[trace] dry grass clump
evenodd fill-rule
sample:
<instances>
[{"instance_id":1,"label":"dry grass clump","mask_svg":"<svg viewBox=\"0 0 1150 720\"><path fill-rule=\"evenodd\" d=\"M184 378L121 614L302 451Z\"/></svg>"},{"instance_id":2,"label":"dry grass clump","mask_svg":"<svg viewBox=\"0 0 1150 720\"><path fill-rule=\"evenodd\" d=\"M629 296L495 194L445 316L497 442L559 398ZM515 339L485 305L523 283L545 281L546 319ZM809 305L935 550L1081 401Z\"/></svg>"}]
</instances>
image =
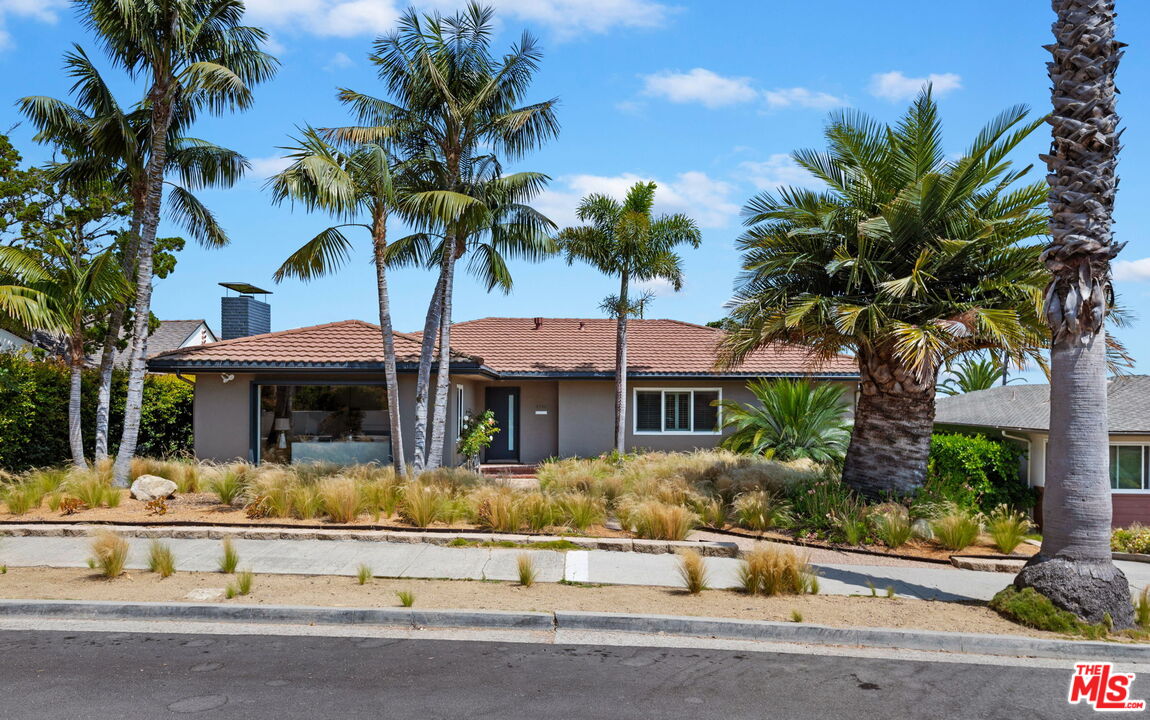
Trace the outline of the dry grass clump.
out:
<instances>
[{"instance_id":1,"label":"dry grass clump","mask_svg":"<svg viewBox=\"0 0 1150 720\"><path fill-rule=\"evenodd\" d=\"M606 514L606 502L604 498L575 491L570 491L560 495L559 504L563 514L563 521L569 526L581 532L587 530L590 526L602 523Z\"/></svg>"},{"instance_id":2,"label":"dry grass clump","mask_svg":"<svg viewBox=\"0 0 1150 720\"><path fill-rule=\"evenodd\" d=\"M439 487L428 485L418 482L408 484L404 487L401 501L399 507L399 514L404 520L418 527L428 527L435 522L445 520L449 515L448 503L451 499L449 493Z\"/></svg>"},{"instance_id":3,"label":"dry grass clump","mask_svg":"<svg viewBox=\"0 0 1150 720\"><path fill-rule=\"evenodd\" d=\"M400 502L402 494L402 484L395 476L394 469L390 468L377 468L369 474L359 474L354 468L349 472L349 476L355 478L359 484L361 503L364 510L372 515L374 521L378 522L381 517L390 517L395 514Z\"/></svg>"},{"instance_id":4,"label":"dry grass clump","mask_svg":"<svg viewBox=\"0 0 1150 720\"><path fill-rule=\"evenodd\" d=\"M364 585L374 577L373 569L368 564L360 564L357 569L357 581L359 585Z\"/></svg>"},{"instance_id":5,"label":"dry grass clump","mask_svg":"<svg viewBox=\"0 0 1150 720\"><path fill-rule=\"evenodd\" d=\"M871 527L874 533L883 544L892 549L900 547L906 543L911 538L913 527L907 510L904 506L893 503L886 503L872 510L869 517Z\"/></svg>"},{"instance_id":6,"label":"dry grass clump","mask_svg":"<svg viewBox=\"0 0 1150 720\"><path fill-rule=\"evenodd\" d=\"M220 572L226 574L230 574L235 572L239 561L239 555L231 538L224 538L222 542L222 552L218 563Z\"/></svg>"},{"instance_id":7,"label":"dry grass clump","mask_svg":"<svg viewBox=\"0 0 1150 720\"><path fill-rule=\"evenodd\" d=\"M520 512L519 502L515 492L508 488L489 486L472 491L468 499L475 522L480 528L497 532L515 533L519 531L523 524Z\"/></svg>"},{"instance_id":8,"label":"dry grass clump","mask_svg":"<svg viewBox=\"0 0 1150 720\"><path fill-rule=\"evenodd\" d=\"M88 562L90 568L98 570L105 578L110 579L116 578L123 573L129 550L129 544L124 538L110 531L105 531L96 535L91 544L91 550L92 554Z\"/></svg>"},{"instance_id":9,"label":"dry grass clump","mask_svg":"<svg viewBox=\"0 0 1150 720\"><path fill-rule=\"evenodd\" d=\"M207 484L209 491L217 495L221 504L231 505L245 494L250 483L254 480L258 473L257 468L247 463L231 463L216 468Z\"/></svg>"},{"instance_id":10,"label":"dry grass clump","mask_svg":"<svg viewBox=\"0 0 1150 720\"><path fill-rule=\"evenodd\" d=\"M413 607L415 600L415 595L413 591L407 590L400 590L395 593L402 606L408 608Z\"/></svg>"},{"instance_id":11,"label":"dry grass clump","mask_svg":"<svg viewBox=\"0 0 1150 720\"><path fill-rule=\"evenodd\" d=\"M622 478L618 476L619 467L602 458L590 459L569 458L546 462L537 469L537 474L541 487L548 491L558 493L578 493L602 499L610 504L622 491Z\"/></svg>"},{"instance_id":12,"label":"dry grass clump","mask_svg":"<svg viewBox=\"0 0 1150 720\"><path fill-rule=\"evenodd\" d=\"M740 566L739 574L743 590L749 594L760 594L765 595L817 593L818 587L817 579L806 557L789 548L771 547L764 547L748 552Z\"/></svg>"},{"instance_id":13,"label":"dry grass clump","mask_svg":"<svg viewBox=\"0 0 1150 720\"><path fill-rule=\"evenodd\" d=\"M530 587L537 581L538 572L535 566L533 557L527 553L523 553L517 556L517 570L520 585L524 587Z\"/></svg>"},{"instance_id":14,"label":"dry grass clump","mask_svg":"<svg viewBox=\"0 0 1150 720\"><path fill-rule=\"evenodd\" d=\"M15 515L22 515L40 506L45 494L34 485L29 483L22 483L8 488L5 497L5 502L8 512Z\"/></svg>"},{"instance_id":15,"label":"dry grass clump","mask_svg":"<svg viewBox=\"0 0 1150 720\"><path fill-rule=\"evenodd\" d=\"M484 483L483 477L478 474L462 468L440 467L432 470L427 470L420 473L417 478L418 482L424 485L437 487L448 492L453 496Z\"/></svg>"},{"instance_id":16,"label":"dry grass clump","mask_svg":"<svg viewBox=\"0 0 1150 720\"><path fill-rule=\"evenodd\" d=\"M1014 511L1005 505L1001 505L991 512L987 520L987 532L991 537L997 549L1004 554L1011 554L1023 540L1031 527L1031 523L1025 514L1020 511Z\"/></svg>"},{"instance_id":17,"label":"dry grass clump","mask_svg":"<svg viewBox=\"0 0 1150 720\"><path fill-rule=\"evenodd\" d=\"M639 500L630 498L620 501L617 514L621 523L632 530L640 538L663 540L684 540L694 527L698 517L686 507L664 503L656 500Z\"/></svg>"},{"instance_id":18,"label":"dry grass clump","mask_svg":"<svg viewBox=\"0 0 1150 720\"><path fill-rule=\"evenodd\" d=\"M360 508L360 493L355 481L351 477L331 476L323 479L319 485L320 494L322 498L324 511L333 522L340 523L353 523L358 516Z\"/></svg>"},{"instance_id":19,"label":"dry grass clump","mask_svg":"<svg viewBox=\"0 0 1150 720\"><path fill-rule=\"evenodd\" d=\"M689 594L698 594L708 588L708 574L704 559L696 550L689 549L679 553L679 573Z\"/></svg>"},{"instance_id":20,"label":"dry grass clump","mask_svg":"<svg viewBox=\"0 0 1150 720\"><path fill-rule=\"evenodd\" d=\"M698 516L701 525L711 528L722 529L727 525L730 517L730 509L726 502L720 497L712 497L696 496L691 501L691 507Z\"/></svg>"},{"instance_id":21,"label":"dry grass clump","mask_svg":"<svg viewBox=\"0 0 1150 720\"><path fill-rule=\"evenodd\" d=\"M158 573L163 578L170 577L175 571L175 560L174 555L169 545L158 540L154 540L150 543L149 552L148 568L150 572Z\"/></svg>"},{"instance_id":22,"label":"dry grass clump","mask_svg":"<svg viewBox=\"0 0 1150 720\"><path fill-rule=\"evenodd\" d=\"M977 538L980 530L978 518L970 513L952 505L930 523L935 540L945 548L954 551L959 551L973 544Z\"/></svg>"},{"instance_id":23,"label":"dry grass clump","mask_svg":"<svg viewBox=\"0 0 1150 720\"><path fill-rule=\"evenodd\" d=\"M741 527L761 532L773 528L786 526L790 520L789 507L786 501L763 489L739 494L733 505L736 522Z\"/></svg>"},{"instance_id":24,"label":"dry grass clump","mask_svg":"<svg viewBox=\"0 0 1150 720\"><path fill-rule=\"evenodd\" d=\"M119 491L111 488L110 484L97 474L82 470L76 470L70 473L68 480L62 485L66 492L80 500L84 505L90 508L96 508L104 504L111 494L119 495Z\"/></svg>"}]
</instances>

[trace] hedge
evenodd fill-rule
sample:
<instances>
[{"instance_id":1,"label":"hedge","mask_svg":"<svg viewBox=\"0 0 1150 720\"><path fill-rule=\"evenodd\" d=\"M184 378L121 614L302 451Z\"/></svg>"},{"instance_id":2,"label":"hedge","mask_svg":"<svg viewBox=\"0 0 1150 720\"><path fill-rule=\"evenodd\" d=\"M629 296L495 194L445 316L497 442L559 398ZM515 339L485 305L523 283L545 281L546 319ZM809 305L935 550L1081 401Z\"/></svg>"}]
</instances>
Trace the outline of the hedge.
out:
<instances>
[{"instance_id":1,"label":"hedge","mask_svg":"<svg viewBox=\"0 0 1150 720\"><path fill-rule=\"evenodd\" d=\"M921 494L926 500L950 501L972 510L988 512L1002 503L1022 510L1034 506L1035 494L1020 473L1022 451L1012 444L990 439L982 435L936 434L932 436L927 479Z\"/></svg>"},{"instance_id":2,"label":"hedge","mask_svg":"<svg viewBox=\"0 0 1150 720\"><path fill-rule=\"evenodd\" d=\"M69 371L65 364L52 359L36 360L8 353L0 353L0 469L15 471L61 464L70 459L67 431ZM146 377L138 450L141 455L167 457L191 453L193 446L192 412L193 387L175 376L150 376ZM94 421L99 373L94 369L84 371L82 415L86 451L91 454L94 447ZM125 372L117 370L113 377L113 397L109 439L113 453L121 435L127 382Z\"/></svg>"}]
</instances>

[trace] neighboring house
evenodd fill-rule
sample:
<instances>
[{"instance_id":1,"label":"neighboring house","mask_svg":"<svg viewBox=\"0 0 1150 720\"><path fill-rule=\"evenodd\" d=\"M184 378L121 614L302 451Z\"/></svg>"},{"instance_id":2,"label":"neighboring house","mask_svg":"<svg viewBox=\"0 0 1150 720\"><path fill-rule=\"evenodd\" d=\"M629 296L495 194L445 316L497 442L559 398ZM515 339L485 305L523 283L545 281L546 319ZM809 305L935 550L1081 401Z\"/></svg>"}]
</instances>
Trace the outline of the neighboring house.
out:
<instances>
[{"instance_id":1,"label":"neighboring house","mask_svg":"<svg viewBox=\"0 0 1150 720\"><path fill-rule=\"evenodd\" d=\"M353 320L240 338L162 353L149 359L150 371L196 374L195 419L196 455L204 459L294 462L318 460L387 462L390 457L390 433L383 374L382 343L377 325ZM489 318L454 324L445 463L458 464L454 444L464 418L491 409L501 430L485 457L485 462L534 464L555 456L594 456L613 449L615 321L603 319ZM713 367L722 330L670 320L634 320L629 323L627 447L682 451L716 446L722 438L717 400L754 401L746 382L761 377L805 377L844 384L852 397L859 376L854 358L843 355L817 366L807 349L780 346L757 352L735 371L716 371ZM396 333L404 443L409 457L413 447L414 399L420 335Z\"/></svg>"},{"instance_id":2,"label":"neighboring house","mask_svg":"<svg viewBox=\"0 0 1150 720\"><path fill-rule=\"evenodd\" d=\"M0 329L0 352L14 353L34 346L31 342L7 330Z\"/></svg>"},{"instance_id":3,"label":"neighboring house","mask_svg":"<svg viewBox=\"0 0 1150 720\"><path fill-rule=\"evenodd\" d=\"M158 328L148 337L147 350L148 357L178 349L217 342L218 338L203 318L193 320L160 320ZM127 367L130 357L130 346L116 353L114 364L118 367Z\"/></svg>"},{"instance_id":4,"label":"neighboring house","mask_svg":"<svg viewBox=\"0 0 1150 720\"><path fill-rule=\"evenodd\" d=\"M1018 442L1028 450L1024 471L1031 486L1042 488L1045 484L1046 453L1049 431L1049 384L1019 384L999 387L938 399L935 423L942 429L981 433ZM1150 375L1119 376L1108 382L1108 397L1110 476L1115 526L1125 526L1135 522L1150 523Z\"/></svg>"}]
</instances>

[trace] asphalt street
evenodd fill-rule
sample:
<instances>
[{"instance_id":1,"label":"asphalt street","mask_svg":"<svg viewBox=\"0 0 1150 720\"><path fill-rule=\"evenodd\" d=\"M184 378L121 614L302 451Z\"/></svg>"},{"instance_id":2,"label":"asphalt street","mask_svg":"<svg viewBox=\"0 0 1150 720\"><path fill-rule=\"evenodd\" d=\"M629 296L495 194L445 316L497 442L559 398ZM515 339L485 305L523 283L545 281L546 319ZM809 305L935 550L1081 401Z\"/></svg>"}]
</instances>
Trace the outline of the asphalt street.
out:
<instances>
[{"instance_id":1,"label":"asphalt street","mask_svg":"<svg viewBox=\"0 0 1150 720\"><path fill-rule=\"evenodd\" d=\"M525 719L776 718L790 720L1009 718L1015 720L1091 717L1092 709L1065 704L1070 670L996 665L721 650L410 639L245 635L30 631L0 631L0 656L3 660L0 718L79 720L87 719L236 718L259 720L386 718L421 720L468 718ZM1133 697L1150 697L1150 677L1135 680Z\"/></svg>"}]
</instances>

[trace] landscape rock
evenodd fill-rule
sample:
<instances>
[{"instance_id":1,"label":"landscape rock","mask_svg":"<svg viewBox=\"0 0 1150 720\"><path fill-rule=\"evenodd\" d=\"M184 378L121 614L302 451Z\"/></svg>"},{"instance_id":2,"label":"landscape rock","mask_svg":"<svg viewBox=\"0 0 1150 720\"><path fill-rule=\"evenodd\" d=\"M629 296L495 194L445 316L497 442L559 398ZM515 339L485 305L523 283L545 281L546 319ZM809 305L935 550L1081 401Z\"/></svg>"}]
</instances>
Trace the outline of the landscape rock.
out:
<instances>
[{"instance_id":1,"label":"landscape rock","mask_svg":"<svg viewBox=\"0 0 1150 720\"><path fill-rule=\"evenodd\" d=\"M176 483L164 478L152 475L140 475L132 484L130 490L131 497L146 502L159 498L171 497L177 489Z\"/></svg>"},{"instance_id":2,"label":"landscape rock","mask_svg":"<svg viewBox=\"0 0 1150 720\"><path fill-rule=\"evenodd\" d=\"M912 535L917 538L927 540L932 539L933 533L929 522L924 519L917 519L912 525Z\"/></svg>"}]
</instances>

